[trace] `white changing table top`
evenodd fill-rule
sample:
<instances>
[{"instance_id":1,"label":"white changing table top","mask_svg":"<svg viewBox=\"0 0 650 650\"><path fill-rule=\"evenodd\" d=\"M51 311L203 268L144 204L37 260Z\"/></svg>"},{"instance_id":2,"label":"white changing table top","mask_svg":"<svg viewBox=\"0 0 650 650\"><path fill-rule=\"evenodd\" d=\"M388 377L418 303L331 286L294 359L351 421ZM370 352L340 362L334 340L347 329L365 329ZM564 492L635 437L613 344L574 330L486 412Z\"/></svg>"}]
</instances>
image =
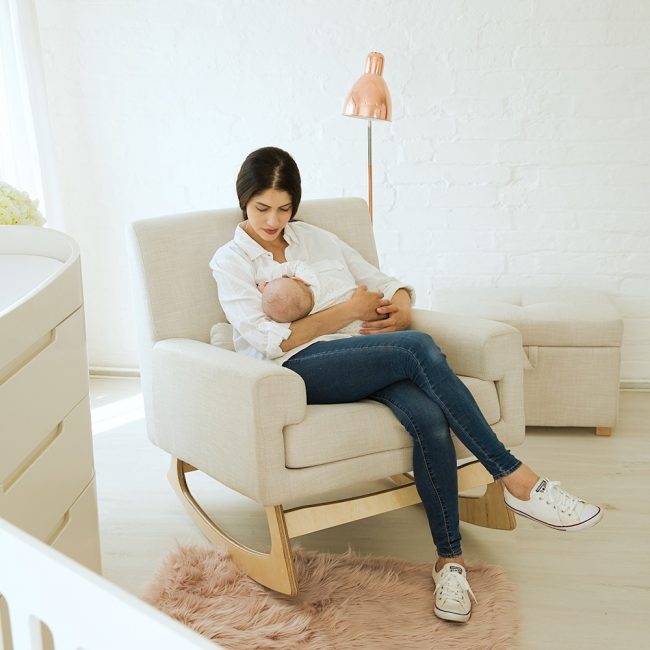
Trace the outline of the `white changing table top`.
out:
<instances>
[{"instance_id":1,"label":"white changing table top","mask_svg":"<svg viewBox=\"0 0 650 650\"><path fill-rule=\"evenodd\" d=\"M62 266L63 262L50 257L36 255L14 254L6 254L0 253L0 314L45 281Z\"/></svg>"}]
</instances>

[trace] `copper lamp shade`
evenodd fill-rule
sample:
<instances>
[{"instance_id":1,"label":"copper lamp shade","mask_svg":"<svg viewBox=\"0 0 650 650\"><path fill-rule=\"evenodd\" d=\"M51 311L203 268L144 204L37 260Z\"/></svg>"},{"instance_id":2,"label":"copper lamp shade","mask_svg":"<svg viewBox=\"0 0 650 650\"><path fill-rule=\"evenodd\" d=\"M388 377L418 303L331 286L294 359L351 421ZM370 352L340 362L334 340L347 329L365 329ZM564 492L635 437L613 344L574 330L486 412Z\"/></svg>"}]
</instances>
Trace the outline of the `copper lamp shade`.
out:
<instances>
[{"instance_id":1,"label":"copper lamp shade","mask_svg":"<svg viewBox=\"0 0 650 650\"><path fill-rule=\"evenodd\" d=\"M343 115L353 117L391 121L392 117L392 105L390 93L382 74L384 63L384 56L377 52L372 52L367 56L364 73L355 83L345 101Z\"/></svg>"},{"instance_id":2,"label":"copper lamp shade","mask_svg":"<svg viewBox=\"0 0 650 650\"><path fill-rule=\"evenodd\" d=\"M364 74L357 80L346 98L343 111L344 116L368 119L368 180L369 208L371 223L373 219L372 184L372 119L390 121L392 117L392 104L387 85L382 76L384 57L380 52L372 52L367 56Z\"/></svg>"}]
</instances>

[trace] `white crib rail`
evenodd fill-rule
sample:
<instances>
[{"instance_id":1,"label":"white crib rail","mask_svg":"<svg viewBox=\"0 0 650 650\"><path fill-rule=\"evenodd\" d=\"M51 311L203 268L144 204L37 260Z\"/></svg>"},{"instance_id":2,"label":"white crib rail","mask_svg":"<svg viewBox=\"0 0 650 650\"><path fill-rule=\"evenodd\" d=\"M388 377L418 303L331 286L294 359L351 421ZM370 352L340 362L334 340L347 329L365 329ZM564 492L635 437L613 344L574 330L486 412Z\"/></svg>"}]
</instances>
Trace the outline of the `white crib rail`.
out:
<instances>
[{"instance_id":1,"label":"white crib rail","mask_svg":"<svg viewBox=\"0 0 650 650\"><path fill-rule=\"evenodd\" d=\"M41 634L43 622L50 629L56 650L213 650L224 647L211 642L93 572L0 518L0 602L0 628L0 650L47 650L50 646L47 636Z\"/></svg>"}]
</instances>

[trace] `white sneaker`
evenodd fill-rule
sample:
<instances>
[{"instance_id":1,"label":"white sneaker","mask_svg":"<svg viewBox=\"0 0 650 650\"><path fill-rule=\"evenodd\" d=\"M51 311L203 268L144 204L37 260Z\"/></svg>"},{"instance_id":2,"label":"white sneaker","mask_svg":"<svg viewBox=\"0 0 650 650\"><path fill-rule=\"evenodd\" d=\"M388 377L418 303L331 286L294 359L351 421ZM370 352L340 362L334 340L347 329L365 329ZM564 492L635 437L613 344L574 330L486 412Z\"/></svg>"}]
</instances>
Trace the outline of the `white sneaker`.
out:
<instances>
[{"instance_id":1,"label":"white sneaker","mask_svg":"<svg viewBox=\"0 0 650 650\"><path fill-rule=\"evenodd\" d=\"M435 605L434 612L439 618L452 621L465 622L469 620L471 613L471 601L469 595L477 602L466 578L465 568L457 563L446 563L439 572L435 572L435 564L432 572L432 576L435 584Z\"/></svg>"},{"instance_id":2,"label":"white sneaker","mask_svg":"<svg viewBox=\"0 0 650 650\"><path fill-rule=\"evenodd\" d=\"M602 519L603 511L599 506L587 503L583 500L568 493L559 487L560 482L540 477L531 491L529 500L525 501L515 497L504 487L504 499L507 507L514 512L555 529L565 531L574 532L588 528L596 524Z\"/></svg>"}]
</instances>

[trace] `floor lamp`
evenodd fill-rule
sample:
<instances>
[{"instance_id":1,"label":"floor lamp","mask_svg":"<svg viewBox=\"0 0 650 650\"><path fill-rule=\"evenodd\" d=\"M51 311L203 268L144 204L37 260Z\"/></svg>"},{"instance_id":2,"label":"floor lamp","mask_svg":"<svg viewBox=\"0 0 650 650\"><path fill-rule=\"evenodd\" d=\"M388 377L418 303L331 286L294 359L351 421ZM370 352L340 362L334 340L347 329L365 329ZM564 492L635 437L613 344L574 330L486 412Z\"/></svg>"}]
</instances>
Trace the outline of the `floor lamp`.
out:
<instances>
[{"instance_id":1,"label":"floor lamp","mask_svg":"<svg viewBox=\"0 0 650 650\"><path fill-rule=\"evenodd\" d=\"M384 57L380 52L372 52L367 55L364 74L354 84L345 101L343 112L344 116L368 119L368 186L370 218L372 224L373 216L372 185L372 120L392 121L392 104L389 90L382 76Z\"/></svg>"}]
</instances>

